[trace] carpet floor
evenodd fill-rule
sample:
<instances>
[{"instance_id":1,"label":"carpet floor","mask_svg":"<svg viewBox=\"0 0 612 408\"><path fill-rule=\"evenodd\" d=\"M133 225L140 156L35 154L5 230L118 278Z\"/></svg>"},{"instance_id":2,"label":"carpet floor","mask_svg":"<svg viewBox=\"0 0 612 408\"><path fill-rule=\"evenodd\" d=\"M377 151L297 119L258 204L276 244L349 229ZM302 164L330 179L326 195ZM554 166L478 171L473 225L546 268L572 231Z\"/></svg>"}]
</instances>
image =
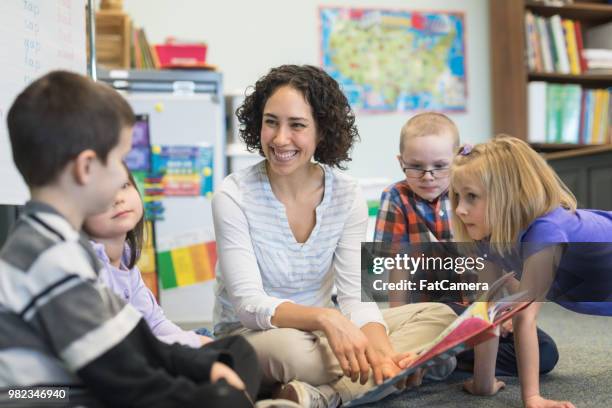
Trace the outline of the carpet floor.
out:
<instances>
[{"instance_id":1,"label":"carpet floor","mask_svg":"<svg viewBox=\"0 0 612 408\"><path fill-rule=\"evenodd\" d=\"M578 408L612 408L612 318L582 315L568 311L555 304L547 303L543 307L537 324L554 339L559 350L560 358L554 370L540 379L542 395L559 400L569 400ZM506 383L506 388L493 397L476 397L462 391L462 382L472 376L468 373L455 371L445 382L431 383L424 383L421 387L388 397L378 403L366 405L363 407L376 407L403 408L407 407L454 408L491 408L522 407L518 379L513 377L498 377Z\"/></svg>"}]
</instances>

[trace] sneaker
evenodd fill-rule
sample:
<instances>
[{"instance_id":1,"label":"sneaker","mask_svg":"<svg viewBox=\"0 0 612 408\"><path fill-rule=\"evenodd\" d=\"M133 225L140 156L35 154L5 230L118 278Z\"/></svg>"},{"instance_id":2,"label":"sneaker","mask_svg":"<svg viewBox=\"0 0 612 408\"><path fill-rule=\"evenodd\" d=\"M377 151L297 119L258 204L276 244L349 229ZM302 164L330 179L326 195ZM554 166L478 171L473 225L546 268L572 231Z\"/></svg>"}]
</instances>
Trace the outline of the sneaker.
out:
<instances>
[{"instance_id":1,"label":"sneaker","mask_svg":"<svg viewBox=\"0 0 612 408\"><path fill-rule=\"evenodd\" d=\"M263 400L255 402L255 408L301 408L301 406L295 402L285 399L267 399Z\"/></svg>"},{"instance_id":2,"label":"sneaker","mask_svg":"<svg viewBox=\"0 0 612 408\"><path fill-rule=\"evenodd\" d=\"M340 396L338 392L328 385L323 385L316 387L301 381L293 380L283 387L278 396L279 399L284 399L296 402L300 407L307 408L335 408L339 406L341 402Z\"/></svg>"},{"instance_id":3,"label":"sneaker","mask_svg":"<svg viewBox=\"0 0 612 408\"><path fill-rule=\"evenodd\" d=\"M444 359L439 359L434 365L428 368L425 374L424 378L435 381L440 381L444 380L451 375L457 365L457 361L455 356Z\"/></svg>"}]
</instances>

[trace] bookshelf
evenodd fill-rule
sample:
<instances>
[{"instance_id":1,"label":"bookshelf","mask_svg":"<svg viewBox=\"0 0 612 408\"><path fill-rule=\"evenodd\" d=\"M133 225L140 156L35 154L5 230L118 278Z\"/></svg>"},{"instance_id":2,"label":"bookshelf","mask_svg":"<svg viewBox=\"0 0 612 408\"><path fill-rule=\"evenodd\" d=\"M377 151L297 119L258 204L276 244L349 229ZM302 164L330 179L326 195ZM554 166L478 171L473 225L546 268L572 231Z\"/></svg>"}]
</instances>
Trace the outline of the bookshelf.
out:
<instances>
[{"instance_id":1,"label":"bookshelf","mask_svg":"<svg viewBox=\"0 0 612 408\"><path fill-rule=\"evenodd\" d=\"M590 0L591 1L577 2L563 6L553 6L545 5L540 2L532 1L524 1L525 8L531 10L536 14L547 17L557 14L564 18L579 20L583 22L587 22L604 23L610 20L610 10L611 6L604 1Z\"/></svg>"},{"instance_id":2,"label":"bookshelf","mask_svg":"<svg viewBox=\"0 0 612 408\"><path fill-rule=\"evenodd\" d=\"M562 6L549 6L540 2L525 0L490 0L491 68L493 124L494 134L505 133L527 140L528 130L528 84L532 81L542 81L548 84L578 84L585 88L612 88L612 72L600 73L567 74L555 73L529 72L526 62L525 12L529 11L537 16L546 17L557 15L564 19L579 21L583 32L592 27L612 21L612 5L605 0L592 0L588 1L574 0L573 4ZM585 147L585 145L566 143L540 143L532 145L539 151L550 152Z\"/></svg>"}]
</instances>

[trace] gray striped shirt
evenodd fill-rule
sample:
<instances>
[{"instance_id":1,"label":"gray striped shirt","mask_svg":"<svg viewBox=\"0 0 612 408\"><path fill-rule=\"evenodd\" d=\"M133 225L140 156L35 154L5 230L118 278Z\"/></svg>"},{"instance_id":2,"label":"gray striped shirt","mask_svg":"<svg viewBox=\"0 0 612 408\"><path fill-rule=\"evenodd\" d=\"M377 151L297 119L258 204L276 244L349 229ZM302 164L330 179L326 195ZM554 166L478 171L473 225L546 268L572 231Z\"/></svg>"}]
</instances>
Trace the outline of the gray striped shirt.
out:
<instances>
[{"instance_id":1,"label":"gray striped shirt","mask_svg":"<svg viewBox=\"0 0 612 408\"><path fill-rule=\"evenodd\" d=\"M137 324L141 316L133 307L126 305L108 289L97 283L98 264L87 240L78 233L62 216L49 206L36 202L29 202L0 253L0 386L46 384L76 384L80 382L74 373L122 341Z\"/></svg>"}]
</instances>

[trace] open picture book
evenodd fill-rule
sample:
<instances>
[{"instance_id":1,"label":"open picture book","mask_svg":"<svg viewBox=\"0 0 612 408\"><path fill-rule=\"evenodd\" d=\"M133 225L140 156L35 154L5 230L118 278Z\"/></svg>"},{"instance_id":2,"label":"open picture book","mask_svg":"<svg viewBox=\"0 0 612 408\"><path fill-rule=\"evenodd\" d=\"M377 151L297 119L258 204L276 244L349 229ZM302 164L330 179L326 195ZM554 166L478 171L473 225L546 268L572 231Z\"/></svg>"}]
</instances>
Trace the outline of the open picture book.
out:
<instances>
[{"instance_id":1,"label":"open picture book","mask_svg":"<svg viewBox=\"0 0 612 408\"><path fill-rule=\"evenodd\" d=\"M513 277L514 273L507 273L492 284L487 292L477 301L472 304L435 339L420 351L416 359L406 368L396 376L388 379L381 384L348 403L343 407L352 407L377 401L397 391L395 384L413 374L417 369L430 367L443 360L453 356L493 337L499 335L499 325L510 318L516 313L529 305L525 291L501 297L501 293L506 285Z\"/></svg>"}]
</instances>

